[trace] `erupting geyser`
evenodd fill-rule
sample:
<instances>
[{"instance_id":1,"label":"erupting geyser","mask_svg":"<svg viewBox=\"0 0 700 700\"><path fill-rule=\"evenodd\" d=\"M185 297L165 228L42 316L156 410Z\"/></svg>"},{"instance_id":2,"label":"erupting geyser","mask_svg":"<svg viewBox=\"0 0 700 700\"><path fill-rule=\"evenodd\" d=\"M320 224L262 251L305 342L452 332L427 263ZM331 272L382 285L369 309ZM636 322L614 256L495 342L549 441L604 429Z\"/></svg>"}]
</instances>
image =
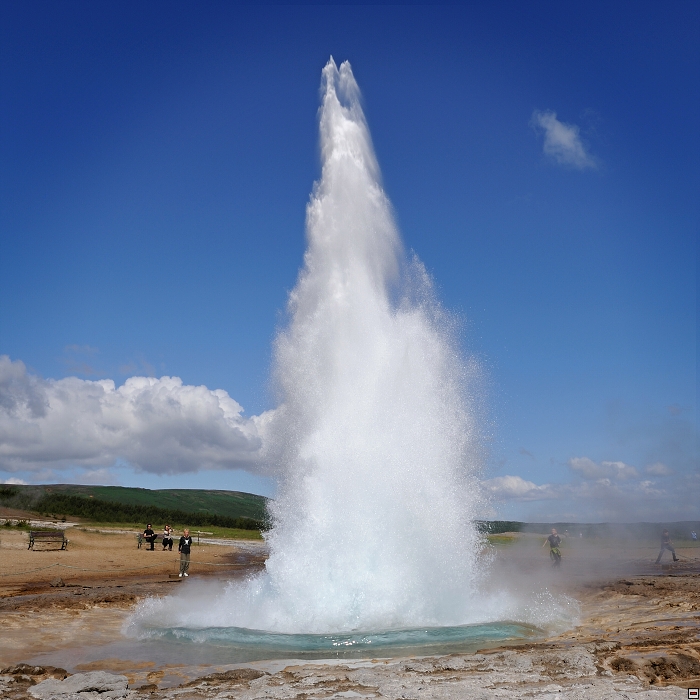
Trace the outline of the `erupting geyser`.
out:
<instances>
[{"instance_id":1,"label":"erupting geyser","mask_svg":"<svg viewBox=\"0 0 700 700\"><path fill-rule=\"evenodd\" d=\"M478 575L484 568L479 537L472 522L478 508L478 433L468 389L478 370L462 358L448 318L434 299L430 281L421 264L405 254L381 180L357 86L348 62L337 68L332 58L324 69L320 127L322 174L315 186L307 209L307 249L302 271L289 300L290 321L275 341L274 376L281 402L266 424L266 460L278 469L279 491L270 509L274 524L267 538L271 551L264 573L192 599L198 591L189 585L187 601L150 600L139 607L129 628L141 635L168 635L243 643L280 643L281 635L293 635L309 648L315 644L308 635L336 635L334 644L350 644L342 633L404 630L393 641L403 643L424 628L449 627L515 617L513 608L478 590ZM264 631L266 642L250 630Z\"/></svg>"},{"instance_id":2,"label":"erupting geyser","mask_svg":"<svg viewBox=\"0 0 700 700\"><path fill-rule=\"evenodd\" d=\"M419 262L406 258L382 183L369 132L360 104L359 90L347 61L338 69L331 59L324 69L320 128L322 171L307 208L307 248L304 265L289 301L291 321L275 342L275 378L281 390L281 403L271 427L270 459L280 466L280 489L272 508L271 555L267 565L270 586L295 630L352 629L463 621L465 602L474 580L477 536L472 524L477 496L475 426L465 389L472 369L462 361L447 319L434 300L428 278Z\"/></svg>"}]
</instances>

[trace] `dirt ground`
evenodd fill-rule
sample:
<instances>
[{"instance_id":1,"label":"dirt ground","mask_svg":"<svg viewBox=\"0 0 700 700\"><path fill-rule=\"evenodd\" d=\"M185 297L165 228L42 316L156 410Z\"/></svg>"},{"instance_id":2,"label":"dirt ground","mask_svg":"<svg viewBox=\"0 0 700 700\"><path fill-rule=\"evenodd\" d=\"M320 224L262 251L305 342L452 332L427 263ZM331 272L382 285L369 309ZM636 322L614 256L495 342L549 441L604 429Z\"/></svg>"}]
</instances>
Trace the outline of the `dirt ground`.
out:
<instances>
[{"instance_id":1,"label":"dirt ground","mask_svg":"<svg viewBox=\"0 0 700 700\"><path fill-rule=\"evenodd\" d=\"M404 659L324 662L263 662L224 667L180 668L176 664L160 667L146 659L140 665L111 658L74 668L74 672L101 670L124 675L129 679L129 697L136 699L277 698L385 697L390 698L494 698L499 697L618 698L687 697L686 689L700 687L700 549L679 548L680 563L654 565L654 546L588 545L573 542L563 548L566 567L557 573L548 566L540 538L524 536L497 550L493 567L496 576L517 582L518 586L544 586L575 598L580 603L580 624L573 629L535 643L490 649L478 653ZM48 677L65 678L64 669L22 665L39 652L72 645L100 644L119 636L123 621L141 597L166 595L179 586L177 552L137 550L135 533L101 533L69 528L68 551L28 551L26 533L4 527L0 534L0 697L16 700L29 700L32 686ZM202 545L193 549L192 576L239 576L262 568L265 551L241 543L241 548Z\"/></svg>"},{"instance_id":2,"label":"dirt ground","mask_svg":"<svg viewBox=\"0 0 700 700\"><path fill-rule=\"evenodd\" d=\"M51 548L44 544L37 544L35 549L28 550L28 534L16 528L0 528L0 597L44 591L60 579L67 586L99 586L132 585L138 582L151 583L166 579L179 572L179 557L176 539L173 551L164 551L159 541L155 543L155 548L152 552L145 543L137 549L137 532L123 531L102 532L74 527L66 528L65 532L69 542L66 550ZM252 564L247 558L240 562L231 556L231 548L202 544L193 548L191 568L199 575L215 575L221 572L230 572Z\"/></svg>"}]
</instances>

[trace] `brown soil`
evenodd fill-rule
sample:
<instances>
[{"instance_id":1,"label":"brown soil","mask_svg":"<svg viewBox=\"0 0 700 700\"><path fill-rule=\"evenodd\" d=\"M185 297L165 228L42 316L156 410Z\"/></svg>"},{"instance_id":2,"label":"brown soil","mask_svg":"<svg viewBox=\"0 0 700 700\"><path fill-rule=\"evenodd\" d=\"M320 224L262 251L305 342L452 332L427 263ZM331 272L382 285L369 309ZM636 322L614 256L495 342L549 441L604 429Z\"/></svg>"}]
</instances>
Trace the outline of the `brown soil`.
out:
<instances>
[{"instance_id":1,"label":"brown soil","mask_svg":"<svg viewBox=\"0 0 700 700\"><path fill-rule=\"evenodd\" d=\"M8 608L7 597L42 596L44 602L35 599L32 605L46 607L46 605L76 607L72 601L76 591L62 590L79 588L93 593L81 593L86 599L93 600L102 595L109 597L104 602L134 602L135 596L151 594L153 584L178 581L179 557L176 545L173 551L164 551L158 541L153 552L144 545L137 549L137 533L115 532L98 532L72 527L65 530L69 543L65 551L41 543L33 550L28 550L28 533L18 529L2 527L0 532L0 610ZM228 575L262 565L262 559L236 552L233 548L204 544L193 548L191 572L206 576L217 575L224 572Z\"/></svg>"}]
</instances>

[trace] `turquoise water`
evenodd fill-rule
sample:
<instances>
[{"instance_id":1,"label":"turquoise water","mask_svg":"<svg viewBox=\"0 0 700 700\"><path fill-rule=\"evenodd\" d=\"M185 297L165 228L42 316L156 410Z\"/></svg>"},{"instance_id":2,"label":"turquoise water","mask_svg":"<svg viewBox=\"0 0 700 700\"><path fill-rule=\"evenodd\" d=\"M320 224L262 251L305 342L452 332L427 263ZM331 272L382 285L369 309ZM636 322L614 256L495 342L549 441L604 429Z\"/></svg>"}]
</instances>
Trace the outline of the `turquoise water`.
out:
<instances>
[{"instance_id":1,"label":"turquoise water","mask_svg":"<svg viewBox=\"0 0 700 700\"><path fill-rule=\"evenodd\" d=\"M541 630L533 626L510 622L432 628L419 628L332 634L283 634L232 627L188 628L176 628L153 630L142 630L140 645L156 647L171 646L198 656L206 650L207 657L227 658L229 664L254 660L282 658L302 658L306 659L388 657L469 651L510 641L515 642L533 638L542 634Z\"/></svg>"},{"instance_id":2,"label":"turquoise water","mask_svg":"<svg viewBox=\"0 0 700 700\"><path fill-rule=\"evenodd\" d=\"M304 661L346 659L390 658L472 652L506 643L517 643L543 636L543 631L533 626L510 622L434 628L419 628L334 634L281 634L231 627L142 629L138 638L120 638L106 644L91 644L63 647L39 653L26 661L35 665L51 665L67 669L70 673L98 667L121 673L129 670L140 674L146 661L150 669L157 668L178 667L178 673L165 685L182 684L184 676L194 678L205 673L207 668L226 667L230 665L291 659Z\"/></svg>"}]
</instances>

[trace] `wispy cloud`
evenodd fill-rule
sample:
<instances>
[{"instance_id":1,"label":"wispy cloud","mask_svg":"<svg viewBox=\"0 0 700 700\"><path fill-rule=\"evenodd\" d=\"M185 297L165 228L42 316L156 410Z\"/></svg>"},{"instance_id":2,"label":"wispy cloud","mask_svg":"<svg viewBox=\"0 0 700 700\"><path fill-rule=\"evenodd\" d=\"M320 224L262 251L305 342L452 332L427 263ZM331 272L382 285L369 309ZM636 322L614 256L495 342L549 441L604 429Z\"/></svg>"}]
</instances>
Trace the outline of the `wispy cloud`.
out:
<instances>
[{"instance_id":1,"label":"wispy cloud","mask_svg":"<svg viewBox=\"0 0 700 700\"><path fill-rule=\"evenodd\" d=\"M644 470L646 474L654 476L670 476L674 474L674 471L669 467L663 463L657 462L653 464L648 466Z\"/></svg>"},{"instance_id":2,"label":"wispy cloud","mask_svg":"<svg viewBox=\"0 0 700 700\"><path fill-rule=\"evenodd\" d=\"M568 460L568 465L573 472L585 479L612 479L616 481L621 481L639 477L638 471L632 466L620 461L605 461L597 463L586 457L575 457Z\"/></svg>"},{"instance_id":3,"label":"wispy cloud","mask_svg":"<svg viewBox=\"0 0 700 700\"><path fill-rule=\"evenodd\" d=\"M132 375L136 373L141 373L147 376L152 377L156 376L156 370L154 366L144 358L141 357L137 360L133 360L119 366L119 372L124 375Z\"/></svg>"},{"instance_id":4,"label":"wispy cloud","mask_svg":"<svg viewBox=\"0 0 700 700\"><path fill-rule=\"evenodd\" d=\"M558 497L556 490L551 484L538 485L533 482L522 479L520 476L512 475L506 475L493 478L482 482L482 486L497 500L509 500L528 501L549 499Z\"/></svg>"},{"instance_id":5,"label":"wispy cloud","mask_svg":"<svg viewBox=\"0 0 700 700\"><path fill-rule=\"evenodd\" d=\"M84 345L72 344L64 346L64 356L61 361L65 366L67 372L88 376L93 376L98 373L94 366L94 361L99 353L99 349L89 345Z\"/></svg>"},{"instance_id":6,"label":"wispy cloud","mask_svg":"<svg viewBox=\"0 0 700 700\"><path fill-rule=\"evenodd\" d=\"M242 407L223 390L211 390L204 386L187 386L178 377L131 377L119 388L112 380L91 381L73 377L53 381L29 374L21 361L11 361L8 356L0 356L0 469L9 472L38 472L79 466L90 470L96 480L103 482L107 476L102 470L121 460L140 470L161 474L191 472L209 468L240 468L258 471L263 440L262 433L270 414L249 418L242 416Z\"/></svg>"},{"instance_id":7,"label":"wispy cloud","mask_svg":"<svg viewBox=\"0 0 700 700\"><path fill-rule=\"evenodd\" d=\"M567 124L558 120L555 111L541 111L535 110L532 115L530 124L538 132L544 134L543 150L544 154L559 164L582 170L590 168L594 169L598 167L598 161L587 150L581 139L579 126L572 124Z\"/></svg>"},{"instance_id":8,"label":"wispy cloud","mask_svg":"<svg viewBox=\"0 0 700 700\"><path fill-rule=\"evenodd\" d=\"M84 345L72 344L70 345L66 345L64 349L65 353L70 353L88 355L94 355L99 353L99 348L88 345Z\"/></svg>"}]
</instances>

